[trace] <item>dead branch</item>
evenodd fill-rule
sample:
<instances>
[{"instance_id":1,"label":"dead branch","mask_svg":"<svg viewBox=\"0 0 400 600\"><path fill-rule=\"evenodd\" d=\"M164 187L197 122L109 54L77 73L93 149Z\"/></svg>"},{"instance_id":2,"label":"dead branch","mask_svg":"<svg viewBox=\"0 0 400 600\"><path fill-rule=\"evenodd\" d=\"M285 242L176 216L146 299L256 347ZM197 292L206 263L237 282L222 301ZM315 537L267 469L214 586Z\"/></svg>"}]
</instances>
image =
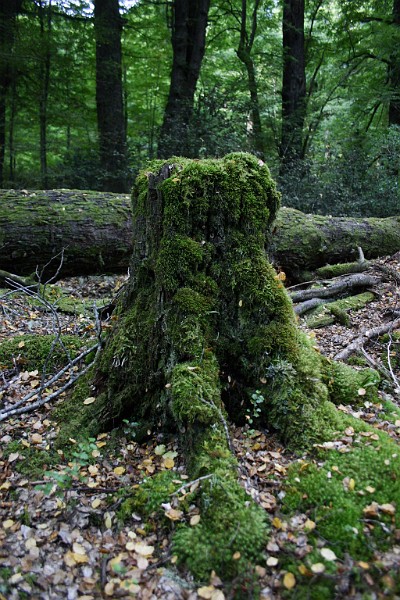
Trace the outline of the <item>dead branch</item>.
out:
<instances>
[{"instance_id":1,"label":"dead branch","mask_svg":"<svg viewBox=\"0 0 400 600\"><path fill-rule=\"evenodd\" d=\"M326 299L318 298L312 298L294 306L294 312L299 316L300 316L322 304L324 304L328 301Z\"/></svg>"},{"instance_id":2,"label":"dead branch","mask_svg":"<svg viewBox=\"0 0 400 600\"><path fill-rule=\"evenodd\" d=\"M373 338L378 337L390 331L392 331L399 327L400 327L400 318L395 320L374 328L367 330L363 332L351 343L347 345L347 347L340 352L335 355L334 359L344 361L348 359L354 352L359 351L365 342Z\"/></svg>"},{"instance_id":3,"label":"dead branch","mask_svg":"<svg viewBox=\"0 0 400 600\"><path fill-rule=\"evenodd\" d=\"M324 288L316 288L294 292L290 294L292 301L296 303L312 299L313 298L327 298L350 292L355 289L360 288L366 288L374 286L381 282L381 278L357 273L342 277L335 283Z\"/></svg>"}]
</instances>

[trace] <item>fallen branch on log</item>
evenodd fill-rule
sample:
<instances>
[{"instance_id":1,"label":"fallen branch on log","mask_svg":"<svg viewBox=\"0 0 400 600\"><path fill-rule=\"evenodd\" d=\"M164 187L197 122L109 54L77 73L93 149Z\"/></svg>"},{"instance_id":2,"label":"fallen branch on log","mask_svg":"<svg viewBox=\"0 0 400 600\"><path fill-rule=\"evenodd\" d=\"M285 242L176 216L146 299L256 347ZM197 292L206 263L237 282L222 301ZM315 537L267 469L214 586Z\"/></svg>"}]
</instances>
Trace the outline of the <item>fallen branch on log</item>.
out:
<instances>
[{"instance_id":1,"label":"fallen branch on log","mask_svg":"<svg viewBox=\"0 0 400 600\"><path fill-rule=\"evenodd\" d=\"M395 320L371 329L366 330L359 335L355 339L352 343L348 344L347 347L340 352L335 355L333 359L344 361L348 359L355 351L360 351L365 342L373 338L378 337L384 334L394 330L400 326L400 318Z\"/></svg>"}]
</instances>

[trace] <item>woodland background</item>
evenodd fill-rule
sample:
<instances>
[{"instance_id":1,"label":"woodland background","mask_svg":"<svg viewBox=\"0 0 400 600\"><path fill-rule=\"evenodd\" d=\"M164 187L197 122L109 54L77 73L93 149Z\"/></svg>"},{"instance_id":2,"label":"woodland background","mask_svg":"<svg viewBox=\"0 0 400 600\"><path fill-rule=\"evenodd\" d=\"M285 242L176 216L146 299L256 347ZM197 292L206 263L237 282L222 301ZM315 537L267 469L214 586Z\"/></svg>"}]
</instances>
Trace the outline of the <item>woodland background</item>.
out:
<instances>
[{"instance_id":1,"label":"woodland background","mask_svg":"<svg viewBox=\"0 0 400 600\"><path fill-rule=\"evenodd\" d=\"M399 212L400 100L400 1L270 0L136 0L95 0L94 5L82 0L0 0L0 188L72 188L122 192L128 191L137 172L149 159L180 154L195 158L218 157L236 150L251 151L267 162L283 193L283 204L309 212L337 215L389 216Z\"/></svg>"}]
</instances>

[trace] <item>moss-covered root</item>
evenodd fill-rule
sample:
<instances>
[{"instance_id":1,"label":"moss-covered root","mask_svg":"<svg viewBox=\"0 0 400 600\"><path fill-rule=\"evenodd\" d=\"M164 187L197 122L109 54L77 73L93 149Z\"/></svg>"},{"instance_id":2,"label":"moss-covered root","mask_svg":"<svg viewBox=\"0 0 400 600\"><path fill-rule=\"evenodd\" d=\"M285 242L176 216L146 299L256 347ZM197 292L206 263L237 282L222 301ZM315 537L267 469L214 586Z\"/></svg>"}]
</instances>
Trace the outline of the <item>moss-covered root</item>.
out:
<instances>
[{"instance_id":1,"label":"moss-covered root","mask_svg":"<svg viewBox=\"0 0 400 600\"><path fill-rule=\"evenodd\" d=\"M343 363L323 359L324 369L324 377L331 400L336 404L356 404L361 401L377 401L377 394L380 377L378 372L373 369L367 368L357 370Z\"/></svg>"},{"instance_id":2,"label":"moss-covered root","mask_svg":"<svg viewBox=\"0 0 400 600\"><path fill-rule=\"evenodd\" d=\"M182 364L175 367L172 379L172 409L176 419L186 430L186 448L189 474L194 480L205 475L210 477L202 481L197 500L201 516L200 523L195 527L180 525L173 538L174 551L178 556L179 562L185 564L198 580L207 581L212 569L221 577L228 580L238 576L244 576L250 565L260 556L266 537L266 524L265 515L238 484L237 464L229 449L224 409L220 397L218 364L214 356L207 356L198 364Z\"/></svg>"}]
</instances>

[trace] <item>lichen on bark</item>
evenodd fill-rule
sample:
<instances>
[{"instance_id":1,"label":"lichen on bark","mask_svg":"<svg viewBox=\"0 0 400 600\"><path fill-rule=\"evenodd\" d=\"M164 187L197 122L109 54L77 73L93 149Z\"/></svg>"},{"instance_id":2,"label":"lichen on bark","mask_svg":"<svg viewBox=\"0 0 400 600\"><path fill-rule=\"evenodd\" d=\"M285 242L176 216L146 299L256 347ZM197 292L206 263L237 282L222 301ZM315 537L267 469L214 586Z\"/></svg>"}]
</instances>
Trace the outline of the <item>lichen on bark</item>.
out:
<instances>
[{"instance_id":1,"label":"lichen on bark","mask_svg":"<svg viewBox=\"0 0 400 600\"><path fill-rule=\"evenodd\" d=\"M324 383L325 364L310 342L298 329L291 301L268 260L266 249L268 231L279 207L279 196L267 167L251 155L236 153L219 160L198 161L174 158L167 162L156 161L138 176L133 196L134 246L129 284L118 308L116 324L96 366L94 380L97 399L80 421L79 430L92 434L125 418L140 422L143 429L164 428L177 433L185 450L189 475L194 478L211 475L202 485L197 500L202 510L201 527L191 529L182 524L175 533L174 546L180 560L186 563L197 578L202 579L214 568L221 577L233 577L241 573L262 549L267 531L265 514L247 496L238 483L236 459L232 455L226 433L227 419L241 422L252 407L252 397L256 391L261 400L260 423L277 431L288 444L301 449L328 438L348 424L348 418L337 411L329 396L334 387ZM241 560L233 559L235 552L240 552ZM76 430L68 433L76 438Z\"/></svg>"}]
</instances>

